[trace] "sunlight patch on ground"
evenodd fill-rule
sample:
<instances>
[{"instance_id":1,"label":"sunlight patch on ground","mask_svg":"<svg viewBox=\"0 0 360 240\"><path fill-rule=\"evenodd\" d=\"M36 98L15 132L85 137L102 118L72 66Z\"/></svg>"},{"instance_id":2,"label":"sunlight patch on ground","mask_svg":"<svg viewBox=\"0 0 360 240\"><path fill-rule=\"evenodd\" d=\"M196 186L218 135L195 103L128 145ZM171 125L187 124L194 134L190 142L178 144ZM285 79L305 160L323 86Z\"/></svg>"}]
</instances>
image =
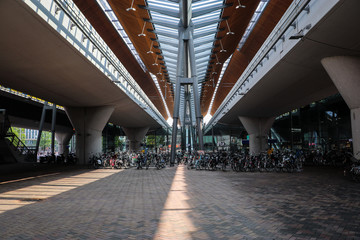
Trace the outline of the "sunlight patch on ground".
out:
<instances>
[{"instance_id":1,"label":"sunlight patch on ground","mask_svg":"<svg viewBox=\"0 0 360 240\"><path fill-rule=\"evenodd\" d=\"M35 181L33 185L21 188L8 191L0 194L0 214L13 209L44 200L51 197L96 181L109 176L119 172L123 170L98 169L93 171L84 173L77 175L63 178L43 183L36 183ZM38 177L32 177L2 183L2 187L8 187L9 189L13 186L6 186L6 183L12 183L20 181L33 180Z\"/></svg>"},{"instance_id":2,"label":"sunlight patch on ground","mask_svg":"<svg viewBox=\"0 0 360 240\"><path fill-rule=\"evenodd\" d=\"M168 195L165 203L164 207L154 239L191 239L191 233L197 230L193 224L188 214L192 209L186 201L190 199L187 194L187 185L185 182L185 166L178 166L177 170L174 178Z\"/></svg>"}]
</instances>

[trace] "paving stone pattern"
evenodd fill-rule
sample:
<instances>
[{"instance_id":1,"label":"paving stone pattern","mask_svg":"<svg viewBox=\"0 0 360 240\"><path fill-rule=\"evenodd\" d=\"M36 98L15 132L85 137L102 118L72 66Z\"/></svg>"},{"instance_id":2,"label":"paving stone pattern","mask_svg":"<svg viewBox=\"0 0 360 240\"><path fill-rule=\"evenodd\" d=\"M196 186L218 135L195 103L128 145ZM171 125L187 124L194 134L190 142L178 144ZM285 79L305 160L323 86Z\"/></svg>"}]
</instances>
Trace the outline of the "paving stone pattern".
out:
<instances>
[{"instance_id":1,"label":"paving stone pattern","mask_svg":"<svg viewBox=\"0 0 360 240\"><path fill-rule=\"evenodd\" d=\"M216 172L188 170L182 166L172 168L141 170L132 169L122 170L101 169L97 170L77 169L56 174L49 174L25 180L6 183L0 183L0 206L20 205L0 212L0 239L178 239L360 239L360 185L342 177L341 170L308 168L303 173L241 173L216 171Z\"/></svg>"}]
</instances>

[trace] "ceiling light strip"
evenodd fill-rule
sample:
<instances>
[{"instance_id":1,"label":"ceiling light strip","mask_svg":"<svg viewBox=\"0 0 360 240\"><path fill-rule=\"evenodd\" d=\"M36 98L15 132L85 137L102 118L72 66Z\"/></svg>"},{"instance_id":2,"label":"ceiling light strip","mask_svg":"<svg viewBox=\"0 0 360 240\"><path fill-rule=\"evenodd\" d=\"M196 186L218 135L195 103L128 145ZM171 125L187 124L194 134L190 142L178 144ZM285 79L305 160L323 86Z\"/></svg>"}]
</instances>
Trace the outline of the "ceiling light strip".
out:
<instances>
[{"instance_id":1,"label":"ceiling light strip","mask_svg":"<svg viewBox=\"0 0 360 240\"><path fill-rule=\"evenodd\" d=\"M213 104L216 94L220 84L225 71L226 70L230 60L232 58L232 54L224 63L222 69L217 83L213 94L207 114L210 114Z\"/></svg>"}]
</instances>

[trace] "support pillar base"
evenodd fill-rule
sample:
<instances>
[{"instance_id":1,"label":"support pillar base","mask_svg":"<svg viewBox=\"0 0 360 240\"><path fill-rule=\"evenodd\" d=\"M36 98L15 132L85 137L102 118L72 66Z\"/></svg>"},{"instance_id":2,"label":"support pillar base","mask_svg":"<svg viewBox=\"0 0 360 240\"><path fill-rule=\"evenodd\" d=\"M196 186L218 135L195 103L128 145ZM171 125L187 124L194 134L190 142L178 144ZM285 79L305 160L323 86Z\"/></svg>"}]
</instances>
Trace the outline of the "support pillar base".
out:
<instances>
[{"instance_id":1,"label":"support pillar base","mask_svg":"<svg viewBox=\"0 0 360 240\"><path fill-rule=\"evenodd\" d=\"M62 155L67 156L69 154L69 150L68 146L71 139L73 135L73 132L56 132L55 135L55 137L58 143L59 148L58 152L60 153L58 154L64 154Z\"/></svg>"},{"instance_id":2,"label":"support pillar base","mask_svg":"<svg viewBox=\"0 0 360 240\"><path fill-rule=\"evenodd\" d=\"M321 62L327 72L351 111L351 123L352 129L353 149L353 153L354 157L360 160L360 93L360 58L352 56L335 56L333 57L328 57L321 60Z\"/></svg>"},{"instance_id":3,"label":"support pillar base","mask_svg":"<svg viewBox=\"0 0 360 240\"><path fill-rule=\"evenodd\" d=\"M263 152L267 151L268 147L267 139L268 137L268 133L275 119L275 117L266 117L262 118L258 117L251 117L239 116L240 121L241 121L249 135L249 153L252 155L257 155Z\"/></svg>"},{"instance_id":4,"label":"support pillar base","mask_svg":"<svg viewBox=\"0 0 360 240\"><path fill-rule=\"evenodd\" d=\"M149 127L135 128L130 128L124 127L122 128L129 140L129 151L132 152L136 152L140 149L141 143L141 142L145 136L149 129Z\"/></svg>"},{"instance_id":5,"label":"support pillar base","mask_svg":"<svg viewBox=\"0 0 360 240\"><path fill-rule=\"evenodd\" d=\"M79 159L79 164L87 164L90 155L100 153L102 152L102 131L105 125L109 119L115 108L111 106L102 106L100 107L65 107L65 110L76 132L76 154Z\"/></svg>"}]
</instances>

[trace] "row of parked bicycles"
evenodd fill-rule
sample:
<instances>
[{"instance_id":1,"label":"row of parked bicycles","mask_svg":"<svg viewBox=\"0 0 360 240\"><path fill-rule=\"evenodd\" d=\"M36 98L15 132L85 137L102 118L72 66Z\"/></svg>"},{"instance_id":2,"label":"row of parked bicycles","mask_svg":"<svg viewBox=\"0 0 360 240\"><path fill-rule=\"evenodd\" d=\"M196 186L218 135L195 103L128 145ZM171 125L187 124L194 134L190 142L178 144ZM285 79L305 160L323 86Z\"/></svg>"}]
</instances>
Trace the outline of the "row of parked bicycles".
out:
<instances>
[{"instance_id":1,"label":"row of parked bicycles","mask_svg":"<svg viewBox=\"0 0 360 240\"><path fill-rule=\"evenodd\" d=\"M137 153L117 152L119 153L109 152L111 153L96 154L92 154L89 158L88 167L97 169L98 168L107 168L120 169L124 168L127 169L135 167L137 169L144 169L148 170L150 168L155 168L159 170L166 167L168 160L167 154L163 153L158 154L154 153Z\"/></svg>"},{"instance_id":2,"label":"row of parked bicycles","mask_svg":"<svg viewBox=\"0 0 360 240\"><path fill-rule=\"evenodd\" d=\"M74 153L70 153L66 155L62 154L58 155L54 155L50 154L39 156L37 162L41 164L49 164L66 165L64 166L70 165L74 165L78 163L78 159L76 155Z\"/></svg>"},{"instance_id":3,"label":"row of parked bicycles","mask_svg":"<svg viewBox=\"0 0 360 240\"><path fill-rule=\"evenodd\" d=\"M314 166L327 166L336 167L344 169L344 176L349 177L355 181L360 183L360 162L353 157L352 153L343 151L344 152L332 151L325 154L320 154L316 151L312 152L294 151L286 150L284 151L276 151L270 154L266 153L262 153L256 156L251 156L245 153L230 153L224 152L200 154L194 153L188 155L184 155L183 159L188 169L205 170L213 171L218 170L232 170L238 172L286 172L291 173L303 171L303 166L309 165Z\"/></svg>"},{"instance_id":4,"label":"row of parked bicycles","mask_svg":"<svg viewBox=\"0 0 360 240\"><path fill-rule=\"evenodd\" d=\"M344 175L350 177L355 181L360 182L360 164L350 153L334 153L320 154L316 151L312 152L294 151L286 150L284 151L275 151L270 154L266 153L262 153L256 156L252 156L243 152L237 152L233 153L225 152L206 153L202 152L182 153L177 153L176 160L176 164L185 164L189 170L206 170L210 171L223 170L223 171L230 170L237 172L281 172L294 173L303 171L303 166L309 165L324 166L332 166L344 168ZM118 169L125 168L147 169L151 168L158 169L164 169L169 163L169 155L166 153L134 153L120 152L116 153L95 154L91 155L88 164L89 168L109 168Z\"/></svg>"},{"instance_id":5,"label":"row of parked bicycles","mask_svg":"<svg viewBox=\"0 0 360 240\"><path fill-rule=\"evenodd\" d=\"M220 152L218 153L210 154L206 154L196 157L196 155L191 155L186 159L185 163L188 169L205 170L215 171L216 170L232 170L238 172L285 172L301 172L303 169L303 163L304 159L295 155L294 153L290 152L283 152L269 155L265 153L263 153L257 156L250 156L249 154L241 153L234 153L228 154L225 152Z\"/></svg>"}]
</instances>

